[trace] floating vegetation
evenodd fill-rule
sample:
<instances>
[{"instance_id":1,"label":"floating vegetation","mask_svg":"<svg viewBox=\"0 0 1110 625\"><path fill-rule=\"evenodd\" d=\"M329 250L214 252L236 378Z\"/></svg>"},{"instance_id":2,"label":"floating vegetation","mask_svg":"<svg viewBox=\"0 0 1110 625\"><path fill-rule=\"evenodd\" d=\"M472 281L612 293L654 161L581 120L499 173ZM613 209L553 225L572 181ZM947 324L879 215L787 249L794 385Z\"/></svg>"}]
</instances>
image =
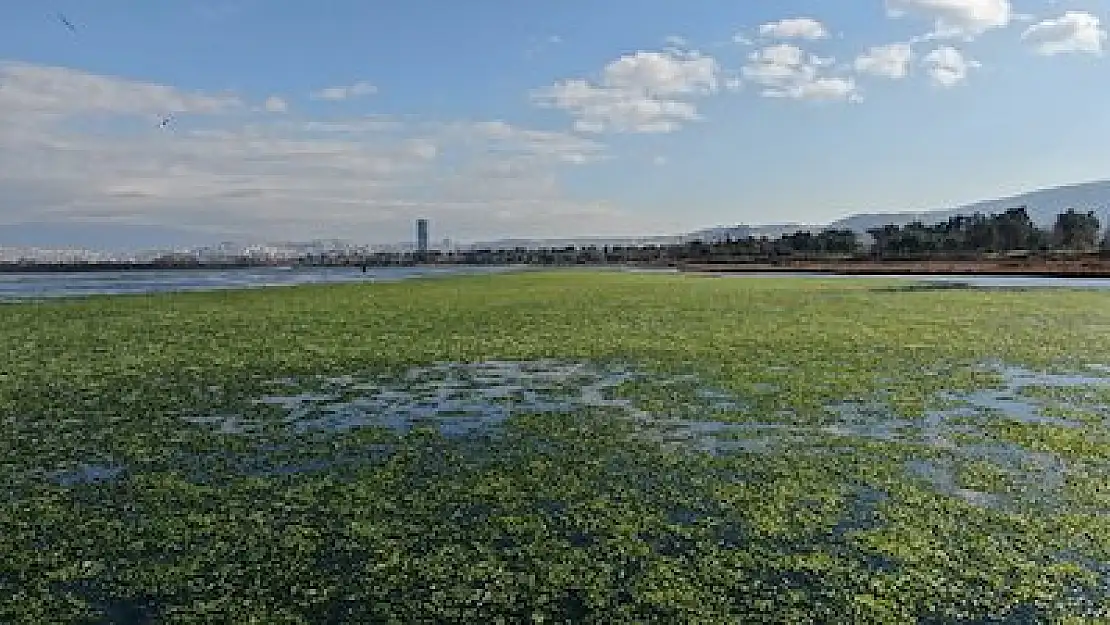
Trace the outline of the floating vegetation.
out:
<instances>
[{"instance_id":1,"label":"floating vegetation","mask_svg":"<svg viewBox=\"0 0 1110 625\"><path fill-rule=\"evenodd\" d=\"M704 280L682 275L576 271L464 277L375 285L339 285L12 304L0 329L0 493L0 622L70 623L623 622L1096 623L1110 618L1110 368L1098 366L1110 351L1110 294L1080 291L1016 292L957 289L874 292L875 279Z\"/></svg>"}]
</instances>

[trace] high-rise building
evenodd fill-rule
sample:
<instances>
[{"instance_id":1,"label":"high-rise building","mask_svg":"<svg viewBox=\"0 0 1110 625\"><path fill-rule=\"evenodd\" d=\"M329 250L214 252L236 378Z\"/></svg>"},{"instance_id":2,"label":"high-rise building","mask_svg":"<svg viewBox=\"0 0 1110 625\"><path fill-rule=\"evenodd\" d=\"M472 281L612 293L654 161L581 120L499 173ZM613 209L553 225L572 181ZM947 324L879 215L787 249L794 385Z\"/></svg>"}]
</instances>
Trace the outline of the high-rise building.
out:
<instances>
[{"instance_id":1,"label":"high-rise building","mask_svg":"<svg viewBox=\"0 0 1110 625\"><path fill-rule=\"evenodd\" d=\"M417 244L417 251L422 254L428 253L428 220L422 218L417 220L416 224Z\"/></svg>"}]
</instances>

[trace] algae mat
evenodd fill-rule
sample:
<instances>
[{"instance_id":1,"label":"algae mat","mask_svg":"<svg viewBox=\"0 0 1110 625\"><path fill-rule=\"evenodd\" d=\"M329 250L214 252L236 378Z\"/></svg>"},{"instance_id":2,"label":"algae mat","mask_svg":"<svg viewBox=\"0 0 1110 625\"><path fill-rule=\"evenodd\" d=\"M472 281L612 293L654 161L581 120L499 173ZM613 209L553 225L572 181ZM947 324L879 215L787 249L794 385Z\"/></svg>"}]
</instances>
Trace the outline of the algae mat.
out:
<instances>
[{"instance_id":1,"label":"algae mat","mask_svg":"<svg viewBox=\"0 0 1110 625\"><path fill-rule=\"evenodd\" d=\"M282 290L102 297L4 306L0 338L0 623L634 622L1097 623L1110 615L1110 294L1073 290L902 289L893 281L792 278L752 280L578 271L430 279L396 284L307 286Z\"/></svg>"}]
</instances>

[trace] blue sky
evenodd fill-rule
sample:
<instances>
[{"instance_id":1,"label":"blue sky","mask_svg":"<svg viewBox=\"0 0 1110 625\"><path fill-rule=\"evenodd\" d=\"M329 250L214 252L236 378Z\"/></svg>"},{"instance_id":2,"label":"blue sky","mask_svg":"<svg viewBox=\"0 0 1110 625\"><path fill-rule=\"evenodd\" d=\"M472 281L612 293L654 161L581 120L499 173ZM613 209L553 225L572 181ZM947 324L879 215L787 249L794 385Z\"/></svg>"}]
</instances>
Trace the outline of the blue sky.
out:
<instances>
[{"instance_id":1,"label":"blue sky","mask_svg":"<svg viewBox=\"0 0 1110 625\"><path fill-rule=\"evenodd\" d=\"M942 208L1042 187L1108 177L1110 118L1105 112L1108 71L1104 56L1106 0L1000 0L704 1L690 4L657 0L552 3L330 0L326 5L289 0L167 2L51 0L7 5L0 20L0 246L5 223L69 233L82 224L150 235L153 227L205 239L342 237L371 243L409 239L417 216L431 218L434 236L458 239L672 233L725 223L824 223L855 212ZM73 34L54 16L59 11L78 27Z\"/></svg>"}]
</instances>

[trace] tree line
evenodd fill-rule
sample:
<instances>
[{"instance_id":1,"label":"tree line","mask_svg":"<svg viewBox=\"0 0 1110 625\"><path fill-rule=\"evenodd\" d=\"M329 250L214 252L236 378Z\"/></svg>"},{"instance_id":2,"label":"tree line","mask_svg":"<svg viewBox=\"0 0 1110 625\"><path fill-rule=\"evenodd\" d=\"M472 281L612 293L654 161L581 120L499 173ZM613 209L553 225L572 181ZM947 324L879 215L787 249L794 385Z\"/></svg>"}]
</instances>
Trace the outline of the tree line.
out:
<instances>
[{"instance_id":1,"label":"tree line","mask_svg":"<svg viewBox=\"0 0 1110 625\"><path fill-rule=\"evenodd\" d=\"M782 260L904 260L949 259L971 260L1000 255L1043 255L1048 253L1110 251L1110 239L1100 236L1103 227L1093 211L1081 212L1071 209L1059 214L1050 228L1039 227L1031 218L1026 207L1020 206L995 214L958 215L932 224L916 221L903 225L890 224L868 229L865 236L848 229L827 229L815 232L801 230L777 237L751 236L712 242L694 241L672 245L630 246L591 246L550 249L473 250L450 253L428 252L425 256L384 254L368 260L373 264L403 264L425 262L471 264L600 264L623 263L668 265L683 262L721 262L744 263L774 262Z\"/></svg>"},{"instance_id":2,"label":"tree line","mask_svg":"<svg viewBox=\"0 0 1110 625\"><path fill-rule=\"evenodd\" d=\"M1029 216L1026 207L1016 207L998 214L987 215L979 214L954 216L945 221L927 225L917 221L901 227L888 225L868 230L874 241L871 248L873 256L930 256L966 253L985 253L1071 251L1092 251L1099 247L1101 224L1093 212L1082 213L1071 209L1059 214L1050 229L1039 228ZM1103 237L1102 247L1107 247L1107 241Z\"/></svg>"}]
</instances>

